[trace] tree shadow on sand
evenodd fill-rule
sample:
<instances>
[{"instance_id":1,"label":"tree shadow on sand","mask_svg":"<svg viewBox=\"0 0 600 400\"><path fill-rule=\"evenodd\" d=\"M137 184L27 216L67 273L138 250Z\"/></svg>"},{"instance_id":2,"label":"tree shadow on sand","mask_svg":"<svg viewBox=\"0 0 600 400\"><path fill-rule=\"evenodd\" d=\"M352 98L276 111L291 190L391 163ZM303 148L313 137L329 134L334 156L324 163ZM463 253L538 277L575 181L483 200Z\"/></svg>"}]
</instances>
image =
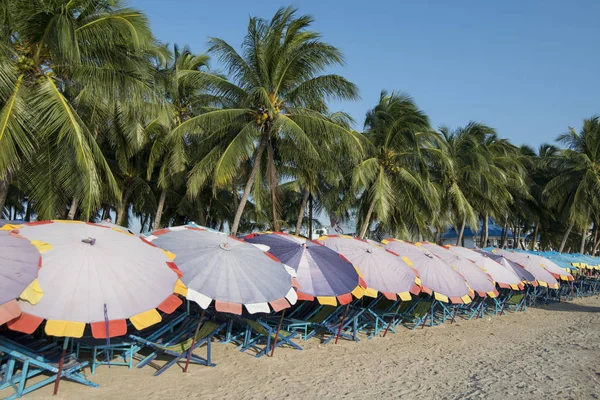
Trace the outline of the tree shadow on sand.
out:
<instances>
[{"instance_id":1,"label":"tree shadow on sand","mask_svg":"<svg viewBox=\"0 0 600 400\"><path fill-rule=\"evenodd\" d=\"M571 312L581 312L596 313L600 313L600 306L594 306L582 305L574 303L568 302L562 302L558 303L552 303L542 308L554 311Z\"/></svg>"}]
</instances>

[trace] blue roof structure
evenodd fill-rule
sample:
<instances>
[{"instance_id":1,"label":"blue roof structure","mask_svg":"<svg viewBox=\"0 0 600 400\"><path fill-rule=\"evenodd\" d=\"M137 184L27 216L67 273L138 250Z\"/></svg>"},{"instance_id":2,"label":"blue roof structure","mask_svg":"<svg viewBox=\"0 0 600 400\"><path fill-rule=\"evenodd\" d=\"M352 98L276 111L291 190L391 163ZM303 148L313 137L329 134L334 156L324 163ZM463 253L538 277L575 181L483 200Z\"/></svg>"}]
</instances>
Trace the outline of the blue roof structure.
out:
<instances>
[{"instance_id":1,"label":"blue roof structure","mask_svg":"<svg viewBox=\"0 0 600 400\"><path fill-rule=\"evenodd\" d=\"M502 234L502 227L496 224L494 221L490 220L488 224L488 237L500 237ZM482 230L482 224L480 221L480 226L475 235L469 227L465 227L463 237L480 237ZM442 239L454 239L458 237L458 233L455 228L451 228L442 234ZM508 235L510 237L512 237L512 232L509 228Z\"/></svg>"}]
</instances>

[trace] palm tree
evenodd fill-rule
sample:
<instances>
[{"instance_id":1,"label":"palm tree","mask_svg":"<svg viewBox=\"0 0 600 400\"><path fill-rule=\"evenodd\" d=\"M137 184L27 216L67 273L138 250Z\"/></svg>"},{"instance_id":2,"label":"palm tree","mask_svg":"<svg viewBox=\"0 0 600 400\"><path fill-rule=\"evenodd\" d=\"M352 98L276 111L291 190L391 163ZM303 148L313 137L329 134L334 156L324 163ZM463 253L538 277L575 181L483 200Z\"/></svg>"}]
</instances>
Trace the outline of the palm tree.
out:
<instances>
[{"instance_id":1,"label":"palm tree","mask_svg":"<svg viewBox=\"0 0 600 400\"><path fill-rule=\"evenodd\" d=\"M23 173L28 181L26 185L37 202L38 211L44 217L55 217L57 204L76 198L88 218L99 205L102 191L116 199L120 193L117 184L96 142L94 133L79 111L84 108L91 109L94 103L112 104L115 99L150 99L149 70L144 53L155 44L147 19L137 10L123 7L120 1L86 0L71 1L63 0L1 0L0 5L0 25L4 31L0 38L0 210L3 205L8 185L15 174Z\"/></svg>"},{"instance_id":2,"label":"palm tree","mask_svg":"<svg viewBox=\"0 0 600 400\"><path fill-rule=\"evenodd\" d=\"M452 130L445 127L440 128L440 138L439 147L443 156L438 159L441 161L440 170L437 174L440 186L441 202L444 206L441 215L449 215L454 221L454 225L459 227L457 241L457 245L461 244L465 227L469 226L473 228L477 228L477 209L484 209L491 206L483 204L490 198L489 191L492 187L497 188L498 184L494 181L499 178L496 169L490 161L491 154L485 143L495 138L495 130L481 123L471 122L465 126Z\"/></svg>"},{"instance_id":3,"label":"palm tree","mask_svg":"<svg viewBox=\"0 0 600 400\"><path fill-rule=\"evenodd\" d=\"M153 142L148 165L148 178L150 180L156 164L159 164L157 184L160 191L160 195L156 211L153 228L155 231L160 227L162 220L162 214L169 189L176 183L183 183L182 174L185 170L187 162L186 138L182 135L174 134L174 130L190 118L198 114L198 110L217 100L203 92L203 87L198 84L198 80L187 79L190 75L182 74L181 71L201 71L207 69L208 55L194 55L187 46L180 50L178 46L174 45L172 58L158 65L160 91L166 98L168 106L163 109L163 113L149 124L148 129L152 134Z\"/></svg>"},{"instance_id":4,"label":"palm tree","mask_svg":"<svg viewBox=\"0 0 600 400\"><path fill-rule=\"evenodd\" d=\"M556 160L559 170L558 175L547 184L544 193L549 205L556 207L562 211L563 219L568 225L559 247L559 252L563 251L571 230L576 226L580 228L582 233L582 245L580 250L583 250L593 210L597 210L600 204L600 117L596 116L584 120L582 128L579 133L570 127L568 132L558 136L557 141L567 147Z\"/></svg>"},{"instance_id":5,"label":"palm tree","mask_svg":"<svg viewBox=\"0 0 600 400\"><path fill-rule=\"evenodd\" d=\"M320 157L315 144L316 137L326 141L336 140L345 144L345 150L351 153L361 149L360 137L327 118L325 100L330 99L356 99L358 95L356 86L337 74L320 74L327 68L334 65L343 65L343 57L338 49L322 41L319 34L308 29L314 20L308 15L297 16L294 7L280 8L270 21L250 17L247 34L243 42L241 55L224 40L211 38L209 53L213 53L226 68L230 79L205 71L179 71L180 76L185 76L209 87L212 92L225 100L226 107L206 110L203 114L189 119L175 130L181 134L198 133L217 142L206 157L194 166L188 180L188 194L195 197L210 178L214 190L229 186L248 160L252 160L252 166L236 211L231 229L233 235L237 233L242 214L263 163L263 155L267 152L266 170L273 198L277 187L278 173L274 164L275 150L284 139L294 143L296 152L301 153L308 160L318 161ZM275 211L272 216L274 229L278 228L279 222Z\"/></svg>"},{"instance_id":6,"label":"palm tree","mask_svg":"<svg viewBox=\"0 0 600 400\"><path fill-rule=\"evenodd\" d=\"M380 222L389 223L389 217L398 209L401 217L395 220L395 225L405 223L404 218L414 214L414 210L432 209L437 203L436 192L428 177L427 152L434 149L431 144L434 137L430 131L428 117L415 104L412 98L405 94L382 91L377 106L368 112L365 122L365 135L370 143L369 152L366 158L357 165L353 173L353 185L360 197L359 210L360 239L364 237L374 214Z\"/></svg>"}]
</instances>

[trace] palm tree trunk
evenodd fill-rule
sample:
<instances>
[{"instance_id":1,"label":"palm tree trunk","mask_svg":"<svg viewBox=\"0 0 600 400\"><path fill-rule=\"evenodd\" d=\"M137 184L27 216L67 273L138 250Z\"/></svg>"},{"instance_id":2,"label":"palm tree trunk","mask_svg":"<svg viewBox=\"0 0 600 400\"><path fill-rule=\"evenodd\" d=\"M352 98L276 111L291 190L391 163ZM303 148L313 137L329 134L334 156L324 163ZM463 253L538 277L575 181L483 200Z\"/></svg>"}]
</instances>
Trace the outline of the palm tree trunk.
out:
<instances>
[{"instance_id":1,"label":"palm tree trunk","mask_svg":"<svg viewBox=\"0 0 600 400\"><path fill-rule=\"evenodd\" d=\"M582 231L581 235L582 235L579 254L585 254L585 245L587 233L587 228L583 228Z\"/></svg>"},{"instance_id":2,"label":"palm tree trunk","mask_svg":"<svg viewBox=\"0 0 600 400\"><path fill-rule=\"evenodd\" d=\"M597 248L600 243L598 234L600 229L596 223L594 223L594 237L592 249L590 255L594 256L596 253Z\"/></svg>"},{"instance_id":3,"label":"palm tree trunk","mask_svg":"<svg viewBox=\"0 0 600 400\"><path fill-rule=\"evenodd\" d=\"M359 238L362 239L364 238L370 224L370 220L373 212L374 210L375 203L375 199L373 199L370 204L369 207L368 211L362 226L361 229L360 233Z\"/></svg>"},{"instance_id":4,"label":"palm tree trunk","mask_svg":"<svg viewBox=\"0 0 600 400\"><path fill-rule=\"evenodd\" d=\"M537 241L537 239L539 228L539 220L537 220L534 227L533 237L530 246L530 250L535 250L535 245Z\"/></svg>"},{"instance_id":5,"label":"palm tree trunk","mask_svg":"<svg viewBox=\"0 0 600 400\"><path fill-rule=\"evenodd\" d=\"M297 221L295 230L295 234L298 235L300 234L300 231L305 212L306 207L310 193L308 189L304 189L303 197L301 203Z\"/></svg>"},{"instance_id":6,"label":"palm tree trunk","mask_svg":"<svg viewBox=\"0 0 600 400\"><path fill-rule=\"evenodd\" d=\"M568 237L574 225L574 222L571 221L566 232L565 233L563 237L558 251L562 253L566 244Z\"/></svg>"},{"instance_id":7,"label":"palm tree trunk","mask_svg":"<svg viewBox=\"0 0 600 400\"><path fill-rule=\"evenodd\" d=\"M500 248L504 248L506 245L508 237L508 215L505 220L505 223L503 227L503 233L501 239Z\"/></svg>"},{"instance_id":8,"label":"palm tree trunk","mask_svg":"<svg viewBox=\"0 0 600 400\"><path fill-rule=\"evenodd\" d=\"M272 213L273 222L272 227L273 227L273 231L278 232L280 231L280 227L278 214L277 209L277 197L276 193L277 187L277 176L274 159L274 154L271 142L269 141L267 150L268 154L268 158L269 168L268 166L269 183L271 199Z\"/></svg>"},{"instance_id":9,"label":"palm tree trunk","mask_svg":"<svg viewBox=\"0 0 600 400\"><path fill-rule=\"evenodd\" d=\"M162 217L167 191L166 187L165 189L162 189L161 193L157 207L156 215L154 223L152 230L154 231L159 230Z\"/></svg>"},{"instance_id":10,"label":"palm tree trunk","mask_svg":"<svg viewBox=\"0 0 600 400\"><path fill-rule=\"evenodd\" d=\"M311 193L309 196L309 234L308 238L312 240L313 230L313 197Z\"/></svg>"},{"instance_id":11,"label":"palm tree trunk","mask_svg":"<svg viewBox=\"0 0 600 400\"><path fill-rule=\"evenodd\" d=\"M28 198L26 202L26 208L24 220L26 222L30 222L31 216L31 208L32 210L31 204L31 200Z\"/></svg>"},{"instance_id":12,"label":"palm tree trunk","mask_svg":"<svg viewBox=\"0 0 600 400\"><path fill-rule=\"evenodd\" d=\"M261 159L267 143L267 136L263 135L261 142L257 150L254 162L254 164L247 182L241 199L239 204L235 215L231 232L231 236L236 236L240 221L247 201L251 190L256 178L260 165Z\"/></svg>"},{"instance_id":13,"label":"palm tree trunk","mask_svg":"<svg viewBox=\"0 0 600 400\"><path fill-rule=\"evenodd\" d=\"M486 247L487 247L487 243L489 231L489 220L488 222L489 217L487 213L484 215L483 228L483 239L481 248Z\"/></svg>"},{"instance_id":14,"label":"palm tree trunk","mask_svg":"<svg viewBox=\"0 0 600 400\"><path fill-rule=\"evenodd\" d=\"M131 194L131 190L132 189L128 188L123 192L122 200L117 209L117 213L116 224L120 226L124 218L125 212L128 212L129 204L129 198Z\"/></svg>"},{"instance_id":15,"label":"palm tree trunk","mask_svg":"<svg viewBox=\"0 0 600 400\"><path fill-rule=\"evenodd\" d=\"M10 174L7 174L7 178L0 180L0 219L2 216L7 196L10 182Z\"/></svg>"},{"instance_id":16,"label":"palm tree trunk","mask_svg":"<svg viewBox=\"0 0 600 400\"><path fill-rule=\"evenodd\" d=\"M78 205L78 200L75 196L72 200L67 217L68 220L74 220L77 211Z\"/></svg>"},{"instance_id":17,"label":"palm tree trunk","mask_svg":"<svg viewBox=\"0 0 600 400\"><path fill-rule=\"evenodd\" d=\"M517 237L516 238L516 247L517 249L521 249L521 225L519 220L517 220L516 233Z\"/></svg>"},{"instance_id":18,"label":"palm tree trunk","mask_svg":"<svg viewBox=\"0 0 600 400\"><path fill-rule=\"evenodd\" d=\"M457 239L456 245L458 246L462 245L462 241L465 227L466 223L466 216L464 216L462 221L459 233Z\"/></svg>"}]
</instances>

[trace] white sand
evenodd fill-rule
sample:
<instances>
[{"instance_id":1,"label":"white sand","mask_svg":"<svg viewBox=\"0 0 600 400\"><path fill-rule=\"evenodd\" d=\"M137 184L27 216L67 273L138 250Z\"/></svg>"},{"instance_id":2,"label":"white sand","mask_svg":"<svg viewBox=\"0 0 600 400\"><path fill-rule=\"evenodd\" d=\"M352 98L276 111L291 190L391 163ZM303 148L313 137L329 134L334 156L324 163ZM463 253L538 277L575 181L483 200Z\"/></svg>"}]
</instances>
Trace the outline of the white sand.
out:
<instances>
[{"instance_id":1,"label":"white sand","mask_svg":"<svg viewBox=\"0 0 600 400\"><path fill-rule=\"evenodd\" d=\"M527 312L475 321L466 321L413 331L401 327L399 333L354 343L346 341L324 346L313 340L301 343L305 351L278 348L273 359L263 356L260 360L236 350L233 345L214 344L214 360L218 365L214 368L191 366L191 372L184 375L176 365L159 377L152 377L154 370L149 367L129 371L126 367L100 367L91 379L101 385L97 390L62 380L59 395L53 399L210 399L353 398L369 399L392 398L456 399L471 398L501 399L518 398L600 399L600 299L595 297L538 308L529 308ZM52 387L48 385L25 398L51 398Z\"/></svg>"}]
</instances>

